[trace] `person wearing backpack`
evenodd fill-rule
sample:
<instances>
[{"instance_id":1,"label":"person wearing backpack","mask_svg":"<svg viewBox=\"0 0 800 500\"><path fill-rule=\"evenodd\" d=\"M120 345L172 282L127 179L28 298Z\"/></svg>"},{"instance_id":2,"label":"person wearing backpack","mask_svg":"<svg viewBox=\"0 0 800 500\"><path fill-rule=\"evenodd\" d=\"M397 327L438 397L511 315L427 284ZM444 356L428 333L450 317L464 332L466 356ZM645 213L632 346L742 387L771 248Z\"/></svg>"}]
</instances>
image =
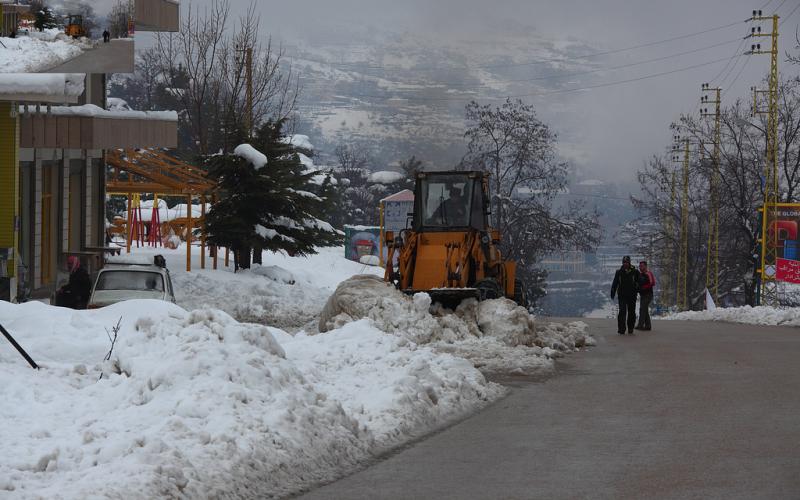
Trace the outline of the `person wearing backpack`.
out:
<instances>
[{"instance_id":1,"label":"person wearing backpack","mask_svg":"<svg viewBox=\"0 0 800 500\"><path fill-rule=\"evenodd\" d=\"M619 298L618 327L618 334L625 334L626 325L629 334L633 334L634 327L636 320L636 307L637 295L640 278L639 271L631 265L631 260L629 256L624 256L623 259L622 267L616 271L612 284L611 293L612 301L617 294Z\"/></svg>"},{"instance_id":2,"label":"person wearing backpack","mask_svg":"<svg viewBox=\"0 0 800 500\"><path fill-rule=\"evenodd\" d=\"M654 288L656 282L653 273L648 269L646 261L639 261L639 273L640 277L639 282L640 307L639 314L639 322L635 328L638 330L651 330L651 321L649 311L649 306L652 301Z\"/></svg>"}]
</instances>

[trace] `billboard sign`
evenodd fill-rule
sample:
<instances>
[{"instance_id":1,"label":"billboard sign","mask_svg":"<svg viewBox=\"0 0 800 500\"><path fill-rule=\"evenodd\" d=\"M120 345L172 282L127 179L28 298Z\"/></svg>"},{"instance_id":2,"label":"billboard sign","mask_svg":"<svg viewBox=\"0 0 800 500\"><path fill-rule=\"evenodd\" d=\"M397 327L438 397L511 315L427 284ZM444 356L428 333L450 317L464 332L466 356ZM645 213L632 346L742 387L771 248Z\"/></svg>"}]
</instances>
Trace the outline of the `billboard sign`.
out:
<instances>
[{"instance_id":1,"label":"billboard sign","mask_svg":"<svg viewBox=\"0 0 800 500\"><path fill-rule=\"evenodd\" d=\"M375 226L349 226L345 225L345 258L361 263L363 258L370 256L378 258L380 251L380 228Z\"/></svg>"},{"instance_id":2,"label":"billboard sign","mask_svg":"<svg viewBox=\"0 0 800 500\"><path fill-rule=\"evenodd\" d=\"M767 278L773 278L779 281L794 283L800 283L800 204L790 203L780 203L776 206L766 241L766 245L774 245L776 252L776 265L765 265L764 272Z\"/></svg>"}]
</instances>

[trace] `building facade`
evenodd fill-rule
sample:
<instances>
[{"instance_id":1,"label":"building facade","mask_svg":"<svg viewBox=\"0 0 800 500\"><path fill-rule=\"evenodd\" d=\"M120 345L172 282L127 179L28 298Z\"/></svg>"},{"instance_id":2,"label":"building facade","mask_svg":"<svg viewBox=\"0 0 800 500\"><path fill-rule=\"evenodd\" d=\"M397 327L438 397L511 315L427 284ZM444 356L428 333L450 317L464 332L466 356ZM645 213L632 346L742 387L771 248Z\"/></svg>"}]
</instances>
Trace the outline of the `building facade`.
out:
<instances>
[{"instance_id":1,"label":"building facade","mask_svg":"<svg viewBox=\"0 0 800 500\"><path fill-rule=\"evenodd\" d=\"M116 148L177 147L177 115L173 113L106 112L106 74L78 74L23 75L3 74L0 78L0 300L18 301L30 297L48 297L66 276L64 264L68 255L78 255L91 272L102 265L103 248L106 243L105 190L106 172L105 151ZM178 4L165 0L146 0L150 4L172 13Z\"/></svg>"}]
</instances>

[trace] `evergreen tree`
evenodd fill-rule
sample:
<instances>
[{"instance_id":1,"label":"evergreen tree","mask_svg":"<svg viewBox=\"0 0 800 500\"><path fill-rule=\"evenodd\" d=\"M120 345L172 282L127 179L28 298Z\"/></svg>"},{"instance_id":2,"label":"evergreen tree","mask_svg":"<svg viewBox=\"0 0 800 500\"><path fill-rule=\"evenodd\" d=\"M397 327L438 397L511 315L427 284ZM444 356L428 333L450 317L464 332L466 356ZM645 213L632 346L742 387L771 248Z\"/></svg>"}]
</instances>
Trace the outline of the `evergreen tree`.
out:
<instances>
[{"instance_id":1,"label":"evergreen tree","mask_svg":"<svg viewBox=\"0 0 800 500\"><path fill-rule=\"evenodd\" d=\"M34 26L37 30L42 31L45 29L51 29L57 27L57 21L52 9L45 5L41 5L43 6L35 12L35 17Z\"/></svg>"},{"instance_id":2,"label":"evergreen tree","mask_svg":"<svg viewBox=\"0 0 800 500\"><path fill-rule=\"evenodd\" d=\"M254 165L250 159L237 154L225 153L208 157L207 164L211 175L217 178L221 197L206 216L206 228L211 245L231 247L234 251L237 268L249 268L252 248L276 251L285 251L291 255L301 255L317 253L315 247L332 245L341 242L341 233L321 219L332 201L321 196L332 192L330 175L320 179L319 172L307 171L301 162L294 146L282 136L283 120L267 122L258 129L252 145L266 157L266 165Z\"/></svg>"}]
</instances>

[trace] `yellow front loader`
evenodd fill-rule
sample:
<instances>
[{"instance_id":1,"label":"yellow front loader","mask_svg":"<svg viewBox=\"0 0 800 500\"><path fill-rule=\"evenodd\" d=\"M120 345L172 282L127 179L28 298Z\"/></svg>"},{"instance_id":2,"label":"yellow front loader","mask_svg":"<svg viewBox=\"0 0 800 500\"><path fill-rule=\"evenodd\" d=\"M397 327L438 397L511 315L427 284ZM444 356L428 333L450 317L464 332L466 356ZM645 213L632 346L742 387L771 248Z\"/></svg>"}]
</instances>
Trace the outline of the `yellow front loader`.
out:
<instances>
[{"instance_id":1,"label":"yellow front loader","mask_svg":"<svg viewBox=\"0 0 800 500\"><path fill-rule=\"evenodd\" d=\"M504 260L498 247L501 237L500 232L490 227L489 174L479 171L448 171L444 172L420 172L416 175L413 220L411 227L397 233L386 232L388 250L385 279L405 293L427 292L435 302L439 302L448 307L455 307L465 298L474 297L480 300L506 297L527 308L527 301L521 280L516 278L516 262Z\"/></svg>"}]
</instances>

